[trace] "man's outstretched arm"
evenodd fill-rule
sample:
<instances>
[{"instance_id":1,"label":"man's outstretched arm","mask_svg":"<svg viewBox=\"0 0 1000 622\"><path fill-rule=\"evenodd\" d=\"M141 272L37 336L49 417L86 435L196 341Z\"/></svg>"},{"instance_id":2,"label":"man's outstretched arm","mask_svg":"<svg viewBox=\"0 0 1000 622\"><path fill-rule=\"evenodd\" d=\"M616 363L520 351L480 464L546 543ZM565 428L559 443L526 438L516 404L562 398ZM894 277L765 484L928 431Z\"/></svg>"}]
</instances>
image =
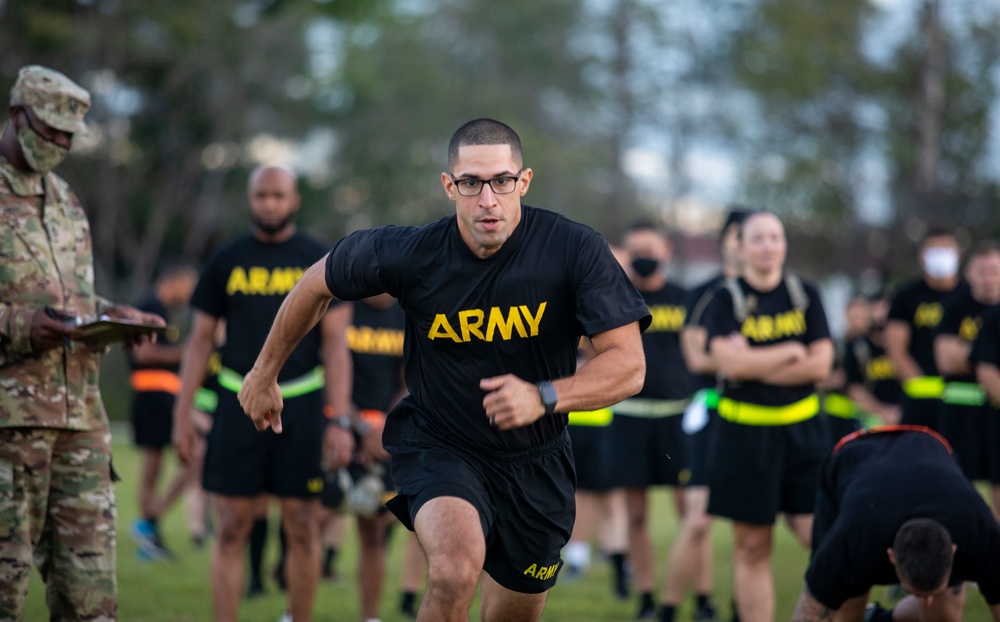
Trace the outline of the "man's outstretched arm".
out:
<instances>
[{"instance_id":1,"label":"man's outstretched arm","mask_svg":"<svg viewBox=\"0 0 1000 622\"><path fill-rule=\"evenodd\" d=\"M280 415L283 405L277 382L277 376L283 364L299 342L324 316L333 297L327 286L325 275L327 257L325 256L307 270L282 303L265 343L253 367L246 376L238 397L241 405L259 431L271 427L276 434L282 431Z\"/></svg>"},{"instance_id":2,"label":"man's outstretched arm","mask_svg":"<svg viewBox=\"0 0 1000 622\"><path fill-rule=\"evenodd\" d=\"M810 592L807 586L804 585L792 617L792 622L822 622L833 620L835 612L819 602L815 598Z\"/></svg>"}]
</instances>

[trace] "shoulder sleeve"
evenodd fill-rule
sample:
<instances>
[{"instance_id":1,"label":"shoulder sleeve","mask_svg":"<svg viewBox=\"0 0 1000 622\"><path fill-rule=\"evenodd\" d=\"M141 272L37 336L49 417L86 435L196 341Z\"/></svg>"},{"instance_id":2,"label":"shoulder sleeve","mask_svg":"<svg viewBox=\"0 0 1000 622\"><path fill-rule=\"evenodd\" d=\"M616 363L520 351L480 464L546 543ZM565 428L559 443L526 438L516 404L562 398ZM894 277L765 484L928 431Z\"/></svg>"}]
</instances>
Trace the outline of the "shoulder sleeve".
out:
<instances>
[{"instance_id":1,"label":"shoulder sleeve","mask_svg":"<svg viewBox=\"0 0 1000 622\"><path fill-rule=\"evenodd\" d=\"M998 342L1000 338L1000 313L993 311L984 316L982 326L973 345L969 358L971 363L989 363L1000 367L1000 355L998 355Z\"/></svg>"},{"instance_id":2,"label":"shoulder sleeve","mask_svg":"<svg viewBox=\"0 0 1000 622\"><path fill-rule=\"evenodd\" d=\"M225 272L226 266L221 253L217 253L209 261L203 271L191 299L190 306L195 309L217 318L226 317L227 301L227 276Z\"/></svg>"},{"instance_id":3,"label":"shoulder sleeve","mask_svg":"<svg viewBox=\"0 0 1000 622\"><path fill-rule=\"evenodd\" d=\"M720 336L727 336L735 332L739 332L740 328L734 316L732 295L726 287L720 287L713 292L706 305L701 324L706 328L708 340Z\"/></svg>"},{"instance_id":4,"label":"shoulder sleeve","mask_svg":"<svg viewBox=\"0 0 1000 622\"><path fill-rule=\"evenodd\" d=\"M831 337L828 325L826 314L818 288L813 283L803 283L810 301L806 313L806 324L807 330L803 340L808 344L821 339L826 339Z\"/></svg>"},{"instance_id":5,"label":"shoulder sleeve","mask_svg":"<svg viewBox=\"0 0 1000 622\"><path fill-rule=\"evenodd\" d=\"M386 292L387 288L383 285L380 265L381 237L381 229L371 229L356 232L340 240L330 252L327 261L325 275L327 286L334 296L342 300L356 300Z\"/></svg>"},{"instance_id":6,"label":"shoulder sleeve","mask_svg":"<svg viewBox=\"0 0 1000 622\"><path fill-rule=\"evenodd\" d=\"M646 304L613 255L605 239L595 231L589 230L583 235L578 247L573 280L576 318L585 334L589 336L639 321L641 330L645 330L651 320Z\"/></svg>"},{"instance_id":7,"label":"shoulder sleeve","mask_svg":"<svg viewBox=\"0 0 1000 622\"><path fill-rule=\"evenodd\" d=\"M911 296L909 295L910 287L904 287L897 292L892 298L888 315L888 320L897 320L910 323L912 316L912 311L910 300Z\"/></svg>"}]
</instances>

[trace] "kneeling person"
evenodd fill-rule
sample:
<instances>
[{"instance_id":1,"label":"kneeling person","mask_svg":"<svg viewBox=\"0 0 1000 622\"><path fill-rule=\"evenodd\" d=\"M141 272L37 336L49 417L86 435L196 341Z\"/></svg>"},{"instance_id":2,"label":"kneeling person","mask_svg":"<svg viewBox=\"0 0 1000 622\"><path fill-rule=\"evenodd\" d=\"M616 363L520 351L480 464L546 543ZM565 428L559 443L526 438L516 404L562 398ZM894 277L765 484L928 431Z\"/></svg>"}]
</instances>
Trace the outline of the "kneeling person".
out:
<instances>
[{"instance_id":1,"label":"kneeling person","mask_svg":"<svg viewBox=\"0 0 1000 622\"><path fill-rule=\"evenodd\" d=\"M899 583L910 594L889 611L875 609L867 620L903 622L909 620L961 620L965 601L963 581L977 581L995 622L1000 620L1000 527L976 490L965 478L945 440L925 427L890 426L846 437L824 462L813 533L813 551L793 621L864 620L869 589L875 585Z\"/></svg>"}]
</instances>

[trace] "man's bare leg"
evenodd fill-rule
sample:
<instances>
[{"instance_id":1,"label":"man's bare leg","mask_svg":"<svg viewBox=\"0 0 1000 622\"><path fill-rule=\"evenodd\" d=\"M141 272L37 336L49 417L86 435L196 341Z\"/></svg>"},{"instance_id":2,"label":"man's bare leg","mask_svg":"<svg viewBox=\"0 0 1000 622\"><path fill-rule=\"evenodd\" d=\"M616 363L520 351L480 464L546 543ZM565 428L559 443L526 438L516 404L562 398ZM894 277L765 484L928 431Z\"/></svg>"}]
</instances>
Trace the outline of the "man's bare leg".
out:
<instances>
[{"instance_id":1,"label":"man's bare leg","mask_svg":"<svg viewBox=\"0 0 1000 622\"><path fill-rule=\"evenodd\" d=\"M369 517L356 517L360 545L357 563L357 578L361 600L362 619L375 619L379 617L378 612L385 575L386 555L388 528L396 518L390 513L384 513Z\"/></svg>"},{"instance_id":2,"label":"man's bare leg","mask_svg":"<svg viewBox=\"0 0 1000 622\"><path fill-rule=\"evenodd\" d=\"M774 618L775 599L773 577L771 571L770 560L772 549L773 527L769 525L756 525L734 521L734 596L741 622L771 622Z\"/></svg>"},{"instance_id":3,"label":"man's bare leg","mask_svg":"<svg viewBox=\"0 0 1000 622\"><path fill-rule=\"evenodd\" d=\"M219 523L218 534L212 550L211 573L211 584L213 599L213 608L216 622L236 622L243 588L246 544L254 518L255 497L239 497L216 495L216 505Z\"/></svg>"},{"instance_id":4,"label":"man's bare leg","mask_svg":"<svg viewBox=\"0 0 1000 622\"><path fill-rule=\"evenodd\" d=\"M711 542L708 536L712 521L707 514L708 487L693 487L684 489L685 499L685 512L680 521L680 529L669 556L665 583L662 593L662 604L675 607L679 605L686 591L694 585L700 593L706 594L712 590L711 561Z\"/></svg>"},{"instance_id":5,"label":"man's bare leg","mask_svg":"<svg viewBox=\"0 0 1000 622\"><path fill-rule=\"evenodd\" d=\"M418 511L414 521L415 530L428 562L428 586L418 613L418 622L467 622L469 610L485 560L485 537L478 511L468 501L455 497L437 497L425 503Z\"/></svg>"},{"instance_id":6,"label":"man's bare leg","mask_svg":"<svg viewBox=\"0 0 1000 622\"><path fill-rule=\"evenodd\" d=\"M157 486L162 467L164 450L147 447L142 447L141 452L141 459L139 491L140 516L146 520L156 520L158 516Z\"/></svg>"},{"instance_id":7,"label":"man's bare leg","mask_svg":"<svg viewBox=\"0 0 1000 622\"><path fill-rule=\"evenodd\" d=\"M803 547L808 549L811 548L812 529L814 516L813 514L785 514L785 520L793 534Z\"/></svg>"},{"instance_id":8,"label":"man's bare leg","mask_svg":"<svg viewBox=\"0 0 1000 622\"><path fill-rule=\"evenodd\" d=\"M481 618L482 622L536 622L541 616L547 596L547 592L532 594L516 592L502 586L485 572L481 574L480 585L482 591Z\"/></svg>"},{"instance_id":9,"label":"man's bare leg","mask_svg":"<svg viewBox=\"0 0 1000 622\"><path fill-rule=\"evenodd\" d=\"M280 498L282 525L285 533L287 545L287 554L284 566L288 590L289 609L295 622L307 622L311 621L320 575L321 557L319 527L320 501L316 499Z\"/></svg>"}]
</instances>

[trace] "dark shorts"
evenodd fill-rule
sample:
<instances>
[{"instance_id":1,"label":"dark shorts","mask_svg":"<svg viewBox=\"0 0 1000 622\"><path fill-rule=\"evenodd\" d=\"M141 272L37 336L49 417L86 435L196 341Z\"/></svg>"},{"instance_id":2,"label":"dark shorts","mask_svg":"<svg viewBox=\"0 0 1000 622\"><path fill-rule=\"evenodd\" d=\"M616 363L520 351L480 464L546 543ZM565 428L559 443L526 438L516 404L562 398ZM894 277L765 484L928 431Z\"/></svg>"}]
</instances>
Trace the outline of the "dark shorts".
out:
<instances>
[{"instance_id":1,"label":"dark shorts","mask_svg":"<svg viewBox=\"0 0 1000 622\"><path fill-rule=\"evenodd\" d=\"M564 433L540 447L514 452L469 451L441 444L420 434L408 432L405 446L398 445L391 448L393 478L400 493L386 504L406 527L412 531L415 517L422 506L432 499L445 496L458 497L471 503L478 511L486 541L485 571L503 587L521 593L542 593L552 587L562 566L560 552L569 539L575 517L575 478L573 456L568 434Z\"/></svg>"},{"instance_id":2,"label":"dark shorts","mask_svg":"<svg viewBox=\"0 0 1000 622\"><path fill-rule=\"evenodd\" d=\"M861 429L862 427L861 422L857 419L840 417L832 415L820 415L826 418L826 423L829 435L828 446L831 451L840 439Z\"/></svg>"},{"instance_id":3,"label":"dark shorts","mask_svg":"<svg viewBox=\"0 0 1000 622\"><path fill-rule=\"evenodd\" d=\"M613 483L615 487L636 488L647 488L653 486L676 486L686 484L689 476L686 459L686 436L681 427L682 415L651 418L616 415L612 424L612 437L614 441L614 470Z\"/></svg>"},{"instance_id":4,"label":"dark shorts","mask_svg":"<svg viewBox=\"0 0 1000 622\"><path fill-rule=\"evenodd\" d=\"M159 391L141 391L133 393L132 410L132 419L135 445L145 448L156 449L161 449L171 444L173 419L172 414L175 398L171 393Z\"/></svg>"},{"instance_id":5,"label":"dark shorts","mask_svg":"<svg viewBox=\"0 0 1000 622\"><path fill-rule=\"evenodd\" d=\"M686 436L686 459L688 464L689 476L686 486L693 487L704 487L709 486L711 467L714 463L714 453L713 430L718 424L719 417L717 411L711 407L708 411L708 421L702 429L694 433Z\"/></svg>"},{"instance_id":6,"label":"dark shorts","mask_svg":"<svg viewBox=\"0 0 1000 622\"><path fill-rule=\"evenodd\" d=\"M769 525L774 523L777 513L798 514L812 514L815 502L821 462L828 452L828 437L823 420L817 416L802 422L784 426L759 426L736 424L720 418L714 431L716 460L711 472L708 513L748 524Z\"/></svg>"},{"instance_id":7,"label":"dark shorts","mask_svg":"<svg viewBox=\"0 0 1000 622\"><path fill-rule=\"evenodd\" d=\"M994 483L1000 483L1000 414L991 405L973 406L950 404L942 404L939 411L938 430L952 446L954 455L966 477L973 481L988 480Z\"/></svg>"},{"instance_id":8,"label":"dark shorts","mask_svg":"<svg viewBox=\"0 0 1000 622\"><path fill-rule=\"evenodd\" d=\"M568 425L567 429L571 440L577 478L577 490L592 492L607 492L613 488L613 474L614 458L611 426Z\"/></svg>"},{"instance_id":9,"label":"dark shorts","mask_svg":"<svg viewBox=\"0 0 1000 622\"><path fill-rule=\"evenodd\" d=\"M939 399L914 399L904 394L900 403L901 411L901 424L906 425L916 425L925 426L938 431L938 423L939 413L942 403Z\"/></svg>"},{"instance_id":10,"label":"dark shorts","mask_svg":"<svg viewBox=\"0 0 1000 622\"><path fill-rule=\"evenodd\" d=\"M285 399L282 415L283 432L279 435L267 430L259 433L239 405L235 392L223 389L218 392L219 400L207 446L202 484L207 491L228 496L250 497L265 492L281 497L298 498L311 498L320 495L324 483L321 462L322 443L325 421L322 412L324 401L323 391L317 391L298 397Z\"/></svg>"}]
</instances>

